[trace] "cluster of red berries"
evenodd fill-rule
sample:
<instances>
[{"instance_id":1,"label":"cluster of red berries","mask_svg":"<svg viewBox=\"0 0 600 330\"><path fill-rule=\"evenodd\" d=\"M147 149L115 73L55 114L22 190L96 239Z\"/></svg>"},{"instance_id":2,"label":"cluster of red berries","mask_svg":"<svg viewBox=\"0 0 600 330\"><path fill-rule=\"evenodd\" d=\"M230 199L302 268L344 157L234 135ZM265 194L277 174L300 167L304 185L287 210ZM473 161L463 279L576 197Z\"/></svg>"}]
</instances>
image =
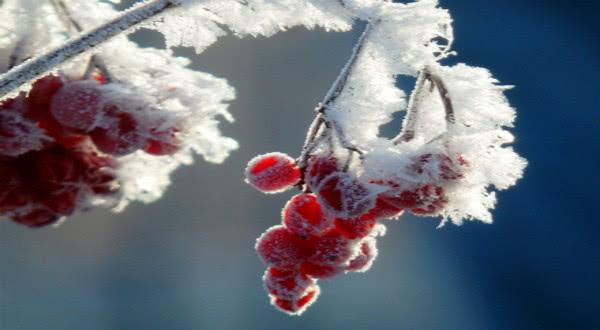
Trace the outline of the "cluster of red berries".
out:
<instances>
[{"instance_id":1,"label":"cluster of red berries","mask_svg":"<svg viewBox=\"0 0 600 330\"><path fill-rule=\"evenodd\" d=\"M282 210L282 224L270 228L258 239L255 247L259 255L268 268L263 278L264 284L274 306L287 313L295 315L301 314L317 298L320 291L316 280L330 278L342 273L363 272L369 269L377 254L375 239L385 227L377 224L378 220L398 217L406 210L418 215L438 213L447 202L443 187L443 180L456 180L462 178L461 164L444 155L426 154L417 158L411 167L415 174L436 176L441 182L418 185L391 180L372 180L366 185L342 167L335 156L310 156L306 168L300 168L291 157L280 153L271 153L251 159L246 170L246 181L261 191L269 193L283 191L295 185L303 188L303 192L292 197ZM438 168L434 169L430 166L434 161Z\"/></svg>"},{"instance_id":2,"label":"cluster of red berries","mask_svg":"<svg viewBox=\"0 0 600 330\"><path fill-rule=\"evenodd\" d=\"M128 103L111 98L110 84L105 84L100 75L94 79L70 81L60 76L50 75L36 81L28 93L23 92L16 97L0 102L0 216L9 218L18 223L33 227L45 226L88 206L91 197L106 199L116 197L120 191L116 175L117 161L113 158L141 150L153 155L172 154L180 148L180 142L177 138L177 128L164 129L161 125L164 120L157 119L141 121L135 116L142 116L140 108L127 108Z\"/></svg>"}]
</instances>

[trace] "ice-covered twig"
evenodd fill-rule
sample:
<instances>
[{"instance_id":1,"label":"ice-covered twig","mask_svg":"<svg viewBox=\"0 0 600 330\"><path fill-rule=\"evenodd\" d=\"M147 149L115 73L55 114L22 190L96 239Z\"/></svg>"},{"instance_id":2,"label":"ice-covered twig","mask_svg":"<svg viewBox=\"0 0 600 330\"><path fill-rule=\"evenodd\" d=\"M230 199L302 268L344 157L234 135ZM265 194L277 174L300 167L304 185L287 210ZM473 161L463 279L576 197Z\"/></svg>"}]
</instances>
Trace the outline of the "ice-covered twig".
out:
<instances>
[{"instance_id":1,"label":"ice-covered twig","mask_svg":"<svg viewBox=\"0 0 600 330\"><path fill-rule=\"evenodd\" d=\"M426 79L426 75L423 69L419 74L416 82L415 87L410 96L406 115L401 132L395 140L396 144L403 142L407 142L413 139L415 134L415 129L418 112L419 105L423 98L426 91L425 85Z\"/></svg>"},{"instance_id":2,"label":"ice-covered twig","mask_svg":"<svg viewBox=\"0 0 600 330\"><path fill-rule=\"evenodd\" d=\"M366 25L365 29L359 38L348 61L343 68L341 72L328 92L321 103L317 106L316 110L320 116L322 116L328 129L333 129L335 132L341 144L344 148L362 155L363 151L348 141L343 130L339 124L328 116L327 110L342 93L350 76L353 72L358 59L362 53L365 43L368 38L370 32L373 28L373 25L378 22L370 22Z\"/></svg>"},{"instance_id":3,"label":"ice-covered twig","mask_svg":"<svg viewBox=\"0 0 600 330\"><path fill-rule=\"evenodd\" d=\"M83 31L82 25L75 19L73 17L69 9L63 0L50 0L51 5L52 5L63 24L68 31L73 32L79 33ZM89 77L96 68L100 71L105 82L110 83L112 80L111 76L103 60L96 54L95 54L90 57L88 65L83 75L85 77Z\"/></svg>"},{"instance_id":4,"label":"ice-covered twig","mask_svg":"<svg viewBox=\"0 0 600 330\"><path fill-rule=\"evenodd\" d=\"M81 54L90 49L99 45L113 37L153 17L167 9L178 5L178 2L171 0L154 0L144 2L127 10L116 18L96 28L77 37L63 45L44 54L23 63L0 76L0 97L4 96L25 83L34 79L69 59Z\"/></svg>"},{"instance_id":5,"label":"ice-covered twig","mask_svg":"<svg viewBox=\"0 0 600 330\"><path fill-rule=\"evenodd\" d=\"M430 68L425 68L426 76L427 74L427 79L431 81L435 85L442 100L444 106L446 123L449 125L455 124L455 119L454 110L451 98L445 83L439 76L431 72Z\"/></svg>"},{"instance_id":6,"label":"ice-covered twig","mask_svg":"<svg viewBox=\"0 0 600 330\"><path fill-rule=\"evenodd\" d=\"M401 132L394 140L395 145L403 142L407 142L413 139L415 135L415 129L418 116L419 108L427 90L424 82L429 81L431 84L431 93L435 87L436 88L440 96L445 112L445 118L447 125L453 125L455 122L455 117L453 104L447 87L442 78L432 72L432 71L429 67L425 67L419 74L413 91L410 97L406 115Z\"/></svg>"}]
</instances>

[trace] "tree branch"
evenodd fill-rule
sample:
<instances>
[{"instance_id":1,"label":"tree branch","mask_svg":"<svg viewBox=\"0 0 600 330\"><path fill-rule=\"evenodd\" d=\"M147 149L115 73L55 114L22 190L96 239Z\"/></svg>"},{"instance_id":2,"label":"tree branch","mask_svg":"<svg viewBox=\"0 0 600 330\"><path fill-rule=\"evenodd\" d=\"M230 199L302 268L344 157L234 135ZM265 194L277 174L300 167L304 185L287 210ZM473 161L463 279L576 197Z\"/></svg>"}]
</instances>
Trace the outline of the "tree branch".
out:
<instances>
[{"instance_id":1,"label":"tree branch","mask_svg":"<svg viewBox=\"0 0 600 330\"><path fill-rule=\"evenodd\" d=\"M419 107L425 94L425 81L429 81L431 83L430 92L433 92L433 88L437 88L440 97L445 111L445 119L447 126L455 124L455 116L453 104L448 90L442 78L432 72L429 67L426 67L420 71L415 87L410 97L406 115L401 132L394 140L394 144L399 144L403 142L407 142L413 139L415 135L415 128L418 117Z\"/></svg>"},{"instance_id":2,"label":"tree branch","mask_svg":"<svg viewBox=\"0 0 600 330\"><path fill-rule=\"evenodd\" d=\"M343 92L350 76L353 72L357 62L362 53L364 46L373 27L377 22L368 22L368 23L353 49L352 54L321 103L317 106L316 111L322 116L326 123L326 127L334 130L342 146L347 149L362 155L363 153L359 148L347 141L344 131L338 123L327 115L327 111L329 108Z\"/></svg>"},{"instance_id":3,"label":"tree branch","mask_svg":"<svg viewBox=\"0 0 600 330\"><path fill-rule=\"evenodd\" d=\"M72 58L83 53L91 48L95 47L144 21L153 17L167 9L177 6L177 2L173 0L152 0L133 7L112 20L92 30L81 35L61 46L35 58L27 61L17 66L0 76L0 98L4 96L25 83L34 79L50 70L56 66Z\"/></svg>"}]
</instances>

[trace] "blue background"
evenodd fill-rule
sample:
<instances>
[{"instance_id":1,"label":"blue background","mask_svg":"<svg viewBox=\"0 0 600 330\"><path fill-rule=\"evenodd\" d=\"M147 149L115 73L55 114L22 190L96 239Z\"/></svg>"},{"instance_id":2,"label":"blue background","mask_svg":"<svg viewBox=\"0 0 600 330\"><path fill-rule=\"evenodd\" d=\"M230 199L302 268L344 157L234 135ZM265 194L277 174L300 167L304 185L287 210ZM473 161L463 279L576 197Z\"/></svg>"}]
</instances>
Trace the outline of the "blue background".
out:
<instances>
[{"instance_id":1,"label":"blue background","mask_svg":"<svg viewBox=\"0 0 600 330\"><path fill-rule=\"evenodd\" d=\"M263 268L253 250L254 239L265 229L277 222L280 209L289 195L265 196L243 184L241 174L247 160L259 153L280 151L297 154L316 103L321 99L345 61L359 32L331 33L298 29L269 38L242 39L227 37L194 60L194 67L228 79L239 93L231 108L237 122L223 125L225 134L236 138L242 147L219 167L198 160L194 166L178 170L164 198L150 205L135 204L119 215L99 210L72 218L58 229L30 230L5 222L0 224L0 330L59 329L291 329L457 329L600 329L598 298L600 291L600 218L597 214L600 161L599 64L600 50L599 3L595 1L490 0L486 1L441 0L454 18L457 57L448 61L488 67L503 84L517 85L507 95L518 111L515 149L531 162L518 186L499 193L494 225L471 223L436 230L437 220L406 217L389 224L387 236L379 240L380 255L372 269L364 274L353 274L322 282L323 296L301 317L288 317L270 307L260 281ZM156 33L141 32L134 36L144 45L161 45ZM190 49L179 49L177 54L194 56Z\"/></svg>"}]
</instances>

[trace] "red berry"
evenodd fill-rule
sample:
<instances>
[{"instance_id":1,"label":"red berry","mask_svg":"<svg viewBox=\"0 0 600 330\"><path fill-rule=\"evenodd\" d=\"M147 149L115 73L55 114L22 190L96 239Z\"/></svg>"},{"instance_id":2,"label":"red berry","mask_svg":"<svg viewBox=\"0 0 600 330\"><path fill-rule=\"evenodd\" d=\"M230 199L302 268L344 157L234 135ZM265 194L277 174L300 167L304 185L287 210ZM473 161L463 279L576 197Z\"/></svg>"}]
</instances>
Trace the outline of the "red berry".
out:
<instances>
[{"instance_id":1,"label":"red berry","mask_svg":"<svg viewBox=\"0 0 600 330\"><path fill-rule=\"evenodd\" d=\"M402 209L397 207L390 203L384 198L384 197L380 196L376 199L374 208L369 211L375 218L379 218L386 219L399 217L403 213Z\"/></svg>"},{"instance_id":2,"label":"red berry","mask_svg":"<svg viewBox=\"0 0 600 330\"><path fill-rule=\"evenodd\" d=\"M84 170L83 179L85 182L92 190L95 194L104 195L110 195L118 192L119 186L116 181L117 179L115 171L117 164L111 157L101 156L94 152L88 152L86 153L78 153L77 156L80 162L84 163Z\"/></svg>"},{"instance_id":3,"label":"red berry","mask_svg":"<svg viewBox=\"0 0 600 330\"><path fill-rule=\"evenodd\" d=\"M332 156L323 157L321 156L312 156L309 160L309 164L306 171L305 176L305 180L308 186L312 191L316 191L318 186L324 178L333 173L341 170L341 168L339 167L337 158Z\"/></svg>"},{"instance_id":4,"label":"red berry","mask_svg":"<svg viewBox=\"0 0 600 330\"><path fill-rule=\"evenodd\" d=\"M463 169L461 167L465 166L468 164L460 154L455 160L443 153L426 153L415 158L411 167L411 170L420 175L427 174L431 181L446 180L457 180L464 177Z\"/></svg>"},{"instance_id":5,"label":"red berry","mask_svg":"<svg viewBox=\"0 0 600 330\"><path fill-rule=\"evenodd\" d=\"M349 239L355 239L367 237L374 227L376 223L376 219L371 213L367 213L357 218L338 218L334 220L335 228L344 236Z\"/></svg>"},{"instance_id":6,"label":"red berry","mask_svg":"<svg viewBox=\"0 0 600 330\"><path fill-rule=\"evenodd\" d=\"M372 237L367 237L361 243L359 255L354 258L350 261L348 266L346 267L346 271L351 272L364 272L368 270L371 266L374 260L377 256L376 240Z\"/></svg>"},{"instance_id":7,"label":"red berry","mask_svg":"<svg viewBox=\"0 0 600 330\"><path fill-rule=\"evenodd\" d=\"M245 172L246 182L250 184L260 191L271 193L280 192L290 188L294 185L299 182L301 174L299 168L291 157L285 154L275 152L257 156L249 162Z\"/></svg>"},{"instance_id":8,"label":"red berry","mask_svg":"<svg viewBox=\"0 0 600 330\"><path fill-rule=\"evenodd\" d=\"M70 152L64 149L55 148L53 149L49 149L39 152L37 159L37 171L38 177L41 183L46 183L54 186L58 185L62 185L70 183L75 183L81 180L82 172L82 167L72 155Z\"/></svg>"},{"instance_id":9,"label":"red berry","mask_svg":"<svg viewBox=\"0 0 600 330\"><path fill-rule=\"evenodd\" d=\"M15 157L33 150L38 150L42 148L45 137L42 130L39 129L34 123L23 117L20 113L8 111L4 111L0 108L0 156L6 156Z\"/></svg>"},{"instance_id":10,"label":"red berry","mask_svg":"<svg viewBox=\"0 0 600 330\"><path fill-rule=\"evenodd\" d=\"M255 248L257 252L265 264L271 266L281 269L294 269L299 267L300 263L308 258L311 254L312 250L308 241L301 238L297 235L293 233L283 226L275 226L270 228L258 238Z\"/></svg>"},{"instance_id":11,"label":"red berry","mask_svg":"<svg viewBox=\"0 0 600 330\"><path fill-rule=\"evenodd\" d=\"M302 193L293 197L286 205L283 210L283 224L291 231L302 236L307 236L317 234L321 232L331 224L331 218L324 215L315 195L306 193Z\"/></svg>"},{"instance_id":12,"label":"red berry","mask_svg":"<svg viewBox=\"0 0 600 330\"><path fill-rule=\"evenodd\" d=\"M302 297L298 299L292 300L281 298L274 296L271 297L272 304L280 310L291 315L300 315L317 299L320 292L320 288L315 284L308 288L305 293Z\"/></svg>"},{"instance_id":13,"label":"red berry","mask_svg":"<svg viewBox=\"0 0 600 330\"><path fill-rule=\"evenodd\" d=\"M70 187L50 192L42 198L42 204L56 214L66 216L70 215L76 210L80 189L77 187Z\"/></svg>"},{"instance_id":14,"label":"red berry","mask_svg":"<svg viewBox=\"0 0 600 330\"><path fill-rule=\"evenodd\" d=\"M343 267L316 264L311 262L304 262L301 264L300 271L301 273L306 276L317 279L324 279L331 278L339 274L343 271Z\"/></svg>"},{"instance_id":15,"label":"red berry","mask_svg":"<svg viewBox=\"0 0 600 330\"><path fill-rule=\"evenodd\" d=\"M0 162L0 213L13 210L15 208L25 204L26 201L20 198L14 198L19 196L18 190L22 185L21 179L17 170L9 163Z\"/></svg>"},{"instance_id":16,"label":"red berry","mask_svg":"<svg viewBox=\"0 0 600 330\"><path fill-rule=\"evenodd\" d=\"M28 94L29 109L27 113L28 117L35 119L45 118L49 113L49 108L54 96L64 85L64 83L61 77L53 75L49 75L35 81L32 85L31 89Z\"/></svg>"},{"instance_id":17,"label":"red berry","mask_svg":"<svg viewBox=\"0 0 600 330\"><path fill-rule=\"evenodd\" d=\"M44 207L34 206L34 208L26 213L15 216L12 217L12 220L17 223L33 228L45 226L52 224L58 221L60 217Z\"/></svg>"},{"instance_id":18,"label":"red berry","mask_svg":"<svg viewBox=\"0 0 600 330\"><path fill-rule=\"evenodd\" d=\"M417 215L434 215L440 212L444 207L447 204L448 200L444 193L444 189L440 186L428 184L423 186L416 190L413 194L416 195L417 203L415 207L411 209L411 212Z\"/></svg>"},{"instance_id":19,"label":"red berry","mask_svg":"<svg viewBox=\"0 0 600 330\"><path fill-rule=\"evenodd\" d=\"M144 148L144 151L150 154L159 156L164 155L171 155L175 153L180 150L182 143L178 136L180 129L177 127L173 127L166 130L150 129L148 134L152 137L148 139Z\"/></svg>"},{"instance_id":20,"label":"red berry","mask_svg":"<svg viewBox=\"0 0 600 330\"><path fill-rule=\"evenodd\" d=\"M270 266L266 271L263 277L263 282L268 293L277 297L291 300L300 298L305 292L307 288L315 283L315 281L302 274L295 270L281 270Z\"/></svg>"},{"instance_id":21,"label":"red berry","mask_svg":"<svg viewBox=\"0 0 600 330\"><path fill-rule=\"evenodd\" d=\"M98 123L102 113L101 100L102 94L99 83L94 80L84 80L66 83L54 96L50 105L50 110L53 116L60 124L73 129L77 129L88 132Z\"/></svg>"},{"instance_id":22,"label":"red berry","mask_svg":"<svg viewBox=\"0 0 600 330\"><path fill-rule=\"evenodd\" d=\"M325 210L333 216L345 218L359 216L365 213L374 206L374 198L369 190L357 180L347 173L343 172L336 172L328 176L322 181L317 190L318 200Z\"/></svg>"},{"instance_id":23,"label":"red berry","mask_svg":"<svg viewBox=\"0 0 600 330\"><path fill-rule=\"evenodd\" d=\"M321 235L312 237L309 239L313 245L314 251L313 253L307 261L317 265L336 266L344 266L354 254L355 243L345 237L335 229L330 229Z\"/></svg>"},{"instance_id":24,"label":"red berry","mask_svg":"<svg viewBox=\"0 0 600 330\"><path fill-rule=\"evenodd\" d=\"M122 156L129 154L144 147L145 143L144 137L140 134L138 122L130 113L119 113L109 112L106 116L107 121L111 123L106 127L99 127L94 129L90 134L92 140L98 149L103 152L111 155Z\"/></svg>"}]
</instances>

